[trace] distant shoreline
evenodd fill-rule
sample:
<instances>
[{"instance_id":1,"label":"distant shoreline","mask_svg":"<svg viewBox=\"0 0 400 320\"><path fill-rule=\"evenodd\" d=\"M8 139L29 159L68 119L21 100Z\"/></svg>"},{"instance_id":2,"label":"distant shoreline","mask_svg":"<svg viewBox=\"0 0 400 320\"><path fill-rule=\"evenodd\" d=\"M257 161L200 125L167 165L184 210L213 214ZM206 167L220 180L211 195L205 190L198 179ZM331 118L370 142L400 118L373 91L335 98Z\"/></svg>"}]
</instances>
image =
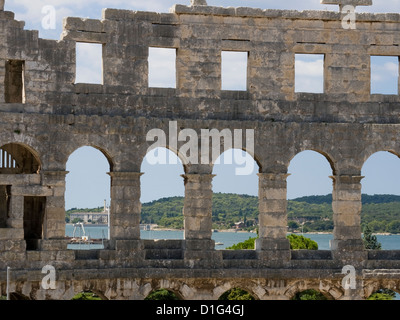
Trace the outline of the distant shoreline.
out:
<instances>
[{"instance_id":1,"label":"distant shoreline","mask_svg":"<svg viewBox=\"0 0 400 320\"><path fill-rule=\"evenodd\" d=\"M234 233L253 233L255 234L256 232L242 230L232 229L213 229L213 233L229 233L227 232ZM173 232L184 231L184 229L159 228L154 228L156 229L146 230L142 230L145 231L169 231ZM326 235L333 234L333 232L316 232L318 231L312 232L313 231L309 232L289 232L287 233L304 234L317 234ZM85 227L108 227L108 225L106 224L87 224L83 223L84 228ZM388 236L395 235L397 234L387 233L373 233L373 235L377 235ZM75 224L70 223L66 223L66 225L74 226L73 225Z\"/></svg>"}]
</instances>

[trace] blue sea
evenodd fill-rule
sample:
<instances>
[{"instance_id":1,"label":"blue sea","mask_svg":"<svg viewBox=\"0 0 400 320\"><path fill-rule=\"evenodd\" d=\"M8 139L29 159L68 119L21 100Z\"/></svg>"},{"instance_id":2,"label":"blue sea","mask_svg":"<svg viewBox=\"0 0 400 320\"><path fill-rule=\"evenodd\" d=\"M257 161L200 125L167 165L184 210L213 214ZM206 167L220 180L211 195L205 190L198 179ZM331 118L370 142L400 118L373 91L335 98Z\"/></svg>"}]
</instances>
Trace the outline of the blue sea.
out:
<instances>
[{"instance_id":1,"label":"blue sea","mask_svg":"<svg viewBox=\"0 0 400 320\"><path fill-rule=\"evenodd\" d=\"M242 232L213 232L212 238L216 243L216 249L223 249L256 236L256 233ZM141 239L183 239L183 231L153 230L149 231L141 230ZM377 239L382 245L382 250L400 250L400 235L377 235ZM108 235L108 226L84 225L86 235L94 239L107 239ZM330 242L333 238L333 234L313 234L309 233L303 235L317 242L319 250L330 250ZM102 245L91 244L89 248L87 245L69 245L70 249L92 249L101 248ZM74 228L73 225L67 224L66 227L66 236L72 237ZM81 236L81 230L77 229L75 235L76 236Z\"/></svg>"}]
</instances>

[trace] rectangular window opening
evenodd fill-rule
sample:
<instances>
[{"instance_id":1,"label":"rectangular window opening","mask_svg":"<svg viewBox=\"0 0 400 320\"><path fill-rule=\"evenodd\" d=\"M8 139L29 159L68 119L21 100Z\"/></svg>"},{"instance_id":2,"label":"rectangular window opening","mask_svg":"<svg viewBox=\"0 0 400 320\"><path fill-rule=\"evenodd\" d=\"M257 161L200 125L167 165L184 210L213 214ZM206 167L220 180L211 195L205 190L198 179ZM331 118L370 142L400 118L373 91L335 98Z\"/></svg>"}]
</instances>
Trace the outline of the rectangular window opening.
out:
<instances>
[{"instance_id":1,"label":"rectangular window opening","mask_svg":"<svg viewBox=\"0 0 400 320\"><path fill-rule=\"evenodd\" d=\"M324 93L324 68L325 54L295 54L295 92L312 93Z\"/></svg>"},{"instance_id":2,"label":"rectangular window opening","mask_svg":"<svg viewBox=\"0 0 400 320\"><path fill-rule=\"evenodd\" d=\"M90 43L86 43L76 42L76 76L75 83L102 84L103 84L103 44Z\"/></svg>"},{"instance_id":3,"label":"rectangular window opening","mask_svg":"<svg viewBox=\"0 0 400 320\"><path fill-rule=\"evenodd\" d=\"M21 60L7 60L5 67L5 81L4 85L5 89L5 103L25 103L25 86L24 81L25 65L25 61Z\"/></svg>"},{"instance_id":4,"label":"rectangular window opening","mask_svg":"<svg viewBox=\"0 0 400 320\"><path fill-rule=\"evenodd\" d=\"M247 86L248 52L226 51L221 51L221 90L242 91L247 91L248 86Z\"/></svg>"},{"instance_id":5,"label":"rectangular window opening","mask_svg":"<svg viewBox=\"0 0 400 320\"><path fill-rule=\"evenodd\" d=\"M150 47L149 49L148 66L149 73L148 76L148 86L155 88L176 88L176 60L177 50L174 48L166 48Z\"/></svg>"},{"instance_id":6,"label":"rectangular window opening","mask_svg":"<svg viewBox=\"0 0 400 320\"><path fill-rule=\"evenodd\" d=\"M46 204L46 197L38 196L24 196L24 211L23 218L24 234L24 238L26 242L26 250L37 250L39 245L39 240L43 239L43 232L44 216Z\"/></svg>"},{"instance_id":7,"label":"rectangular window opening","mask_svg":"<svg viewBox=\"0 0 400 320\"><path fill-rule=\"evenodd\" d=\"M371 56L371 94L398 95L399 93L399 56Z\"/></svg>"}]
</instances>

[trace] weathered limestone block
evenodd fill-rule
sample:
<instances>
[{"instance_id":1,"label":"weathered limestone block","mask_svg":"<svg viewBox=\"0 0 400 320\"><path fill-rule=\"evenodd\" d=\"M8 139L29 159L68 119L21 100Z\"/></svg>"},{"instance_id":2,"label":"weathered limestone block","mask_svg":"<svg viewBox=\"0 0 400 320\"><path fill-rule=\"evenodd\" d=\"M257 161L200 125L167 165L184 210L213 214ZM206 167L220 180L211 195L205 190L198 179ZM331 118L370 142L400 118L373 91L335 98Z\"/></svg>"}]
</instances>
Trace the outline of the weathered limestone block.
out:
<instances>
[{"instance_id":1,"label":"weathered limestone block","mask_svg":"<svg viewBox=\"0 0 400 320\"><path fill-rule=\"evenodd\" d=\"M207 174L187 174L183 176L185 183L185 196L183 213L184 215L185 235L185 239L189 240L204 239L211 239L212 231L212 180L215 175ZM203 203L203 207L198 206L199 202Z\"/></svg>"},{"instance_id":2,"label":"weathered limestone block","mask_svg":"<svg viewBox=\"0 0 400 320\"><path fill-rule=\"evenodd\" d=\"M354 175L337 175L332 177L334 184L332 196L333 200L332 206L334 214L333 218L334 222L333 240L330 245L333 251L334 258L345 261L350 259L353 266L366 258L366 253L361 235L361 182L362 176Z\"/></svg>"},{"instance_id":3,"label":"weathered limestone block","mask_svg":"<svg viewBox=\"0 0 400 320\"><path fill-rule=\"evenodd\" d=\"M191 6L207 6L207 1L205 0L191 0Z\"/></svg>"},{"instance_id":4,"label":"weathered limestone block","mask_svg":"<svg viewBox=\"0 0 400 320\"><path fill-rule=\"evenodd\" d=\"M140 215L141 211L140 194L140 177L143 173L131 172L112 172L108 174L111 176L111 195L112 199L111 203L110 222L110 235L112 240L140 240Z\"/></svg>"},{"instance_id":5,"label":"weathered limestone block","mask_svg":"<svg viewBox=\"0 0 400 320\"><path fill-rule=\"evenodd\" d=\"M371 6L372 4L372 0L321 0L321 4L335 4L344 6L344 5L363 6Z\"/></svg>"},{"instance_id":6,"label":"weathered limestone block","mask_svg":"<svg viewBox=\"0 0 400 320\"><path fill-rule=\"evenodd\" d=\"M290 246L289 241L286 237L287 229L287 218L286 181L288 174L263 173L259 173L259 237L256 241L255 247L258 252L258 256L262 265L276 266L281 265L290 260Z\"/></svg>"}]
</instances>

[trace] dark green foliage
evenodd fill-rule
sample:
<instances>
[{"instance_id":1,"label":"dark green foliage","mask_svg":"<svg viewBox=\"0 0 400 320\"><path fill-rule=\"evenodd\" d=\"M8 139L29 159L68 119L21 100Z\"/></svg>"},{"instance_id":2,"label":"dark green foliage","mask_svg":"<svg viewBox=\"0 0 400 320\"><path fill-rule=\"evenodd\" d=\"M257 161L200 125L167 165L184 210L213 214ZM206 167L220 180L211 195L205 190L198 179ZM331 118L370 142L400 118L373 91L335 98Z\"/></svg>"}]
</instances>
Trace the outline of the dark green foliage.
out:
<instances>
[{"instance_id":1,"label":"dark green foliage","mask_svg":"<svg viewBox=\"0 0 400 320\"><path fill-rule=\"evenodd\" d=\"M333 232L333 226L332 195L323 196L307 196L288 201L288 222L289 232ZM246 221L246 230L253 230L258 223L258 197L246 195L214 193L213 198L212 220L214 229L225 229L232 228L236 222ZM400 196L392 195L367 195L363 194L361 220L362 228L368 227L374 232L400 233ZM183 229L183 197L169 197L142 204L141 223L154 223L166 228ZM69 221L69 214L76 211L101 212L103 207L92 209L72 209L67 211L66 221Z\"/></svg>"},{"instance_id":2,"label":"dark green foliage","mask_svg":"<svg viewBox=\"0 0 400 320\"><path fill-rule=\"evenodd\" d=\"M71 300L101 300L101 298L94 293L89 291L85 291L87 292L83 292L79 293L72 298Z\"/></svg>"},{"instance_id":3,"label":"dark green foliage","mask_svg":"<svg viewBox=\"0 0 400 320\"><path fill-rule=\"evenodd\" d=\"M165 301L170 300L180 300L174 293L168 290L164 289L161 289L154 291L148 295L145 299L146 300L161 300Z\"/></svg>"},{"instance_id":4,"label":"dark green foliage","mask_svg":"<svg viewBox=\"0 0 400 320\"><path fill-rule=\"evenodd\" d=\"M313 289L309 289L298 293L291 299L294 300L327 300L327 298L321 293L320 292Z\"/></svg>"},{"instance_id":5,"label":"dark green foliage","mask_svg":"<svg viewBox=\"0 0 400 320\"><path fill-rule=\"evenodd\" d=\"M249 239L242 242L234 245L230 247L226 248L226 249L237 250L248 250L255 249L255 240L258 238L249 238Z\"/></svg>"},{"instance_id":6,"label":"dark green foliage","mask_svg":"<svg viewBox=\"0 0 400 320\"><path fill-rule=\"evenodd\" d=\"M286 237L289 239L290 244L290 248L293 250L305 249L308 250L318 250L318 246L317 242L314 241L301 235L291 234ZM248 250L255 249L255 240L258 238L249 238L249 239L244 241L244 242L239 243L225 249L238 250Z\"/></svg>"},{"instance_id":7,"label":"dark green foliage","mask_svg":"<svg viewBox=\"0 0 400 320\"><path fill-rule=\"evenodd\" d=\"M389 289L381 289L372 294L367 300L394 300L397 293Z\"/></svg>"},{"instance_id":8,"label":"dark green foliage","mask_svg":"<svg viewBox=\"0 0 400 320\"><path fill-rule=\"evenodd\" d=\"M221 297L217 300L255 300L255 298L246 291L239 288L234 288L230 290L221 295Z\"/></svg>"},{"instance_id":9,"label":"dark green foliage","mask_svg":"<svg viewBox=\"0 0 400 320\"><path fill-rule=\"evenodd\" d=\"M290 243L290 248L293 250L305 249L308 250L318 250L318 246L317 242L305 237L302 235L291 234L286 237L289 239Z\"/></svg>"},{"instance_id":10,"label":"dark green foliage","mask_svg":"<svg viewBox=\"0 0 400 320\"><path fill-rule=\"evenodd\" d=\"M372 232L368 226L366 227L365 228L363 234L363 240L365 248L371 250L380 250L381 248L381 243L378 242L376 236L372 234Z\"/></svg>"}]
</instances>

